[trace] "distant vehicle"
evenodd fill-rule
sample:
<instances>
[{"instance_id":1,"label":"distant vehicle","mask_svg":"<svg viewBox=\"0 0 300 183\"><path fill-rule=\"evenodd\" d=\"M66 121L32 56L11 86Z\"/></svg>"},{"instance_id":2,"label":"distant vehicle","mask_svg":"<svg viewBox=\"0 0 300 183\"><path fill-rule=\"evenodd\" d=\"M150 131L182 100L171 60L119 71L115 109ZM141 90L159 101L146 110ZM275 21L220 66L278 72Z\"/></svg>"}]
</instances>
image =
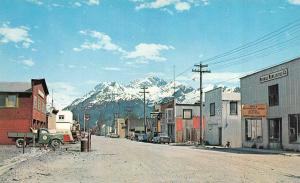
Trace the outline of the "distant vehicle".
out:
<instances>
[{"instance_id":1,"label":"distant vehicle","mask_svg":"<svg viewBox=\"0 0 300 183\"><path fill-rule=\"evenodd\" d=\"M25 133L13 132L9 132L8 135L9 138L13 138L16 142L16 146L19 148L23 147L23 143L26 147L27 144L32 143L33 143L33 139L39 145L48 145L54 148L55 149L59 148L62 143L63 145L64 140L64 136L63 134L53 133L49 133L48 129L42 128L38 130L37 133ZM25 136L25 140L24 142L24 138Z\"/></svg>"},{"instance_id":2,"label":"distant vehicle","mask_svg":"<svg viewBox=\"0 0 300 183\"><path fill-rule=\"evenodd\" d=\"M139 142L147 142L148 141L148 137L146 133L142 133L140 134L139 134L137 139L138 139Z\"/></svg>"},{"instance_id":3,"label":"distant vehicle","mask_svg":"<svg viewBox=\"0 0 300 183\"><path fill-rule=\"evenodd\" d=\"M153 137L152 142L155 143L165 143L163 144L168 143L169 144L171 140L169 136L163 133L158 133L157 135Z\"/></svg>"},{"instance_id":4,"label":"distant vehicle","mask_svg":"<svg viewBox=\"0 0 300 183\"><path fill-rule=\"evenodd\" d=\"M112 138L119 138L119 135L118 135L114 133L110 133L106 136Z\"/></svg>"}]
</instances>

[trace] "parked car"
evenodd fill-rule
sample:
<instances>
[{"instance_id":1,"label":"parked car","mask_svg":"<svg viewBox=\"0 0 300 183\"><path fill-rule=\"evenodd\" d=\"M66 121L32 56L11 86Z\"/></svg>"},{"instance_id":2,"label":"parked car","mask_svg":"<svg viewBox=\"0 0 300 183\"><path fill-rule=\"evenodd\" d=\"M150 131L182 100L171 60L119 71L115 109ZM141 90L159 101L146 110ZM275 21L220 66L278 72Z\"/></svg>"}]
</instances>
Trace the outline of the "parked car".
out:
<instances>
[{"instance_id":1,"label":"parked car","mask_svg":"<svg viewBox=\"0 0 300 183\"><path fill-rule=\"evenodd\" d=\"M110 133L106 136L112 138L119 138L119 135L118 135L114 133Z\"/></svg>"},{"instance_id":2,"label":"parked car","mask_svg":"<svg viewBox=\"0 0 300 183\"><path fill-rule=\"evenodd\" d=\"M155 143L165 143L163 144L168 143L168 145L171 141L170 137L167 135L163 133L158 133L157 135L153 137L152 142Z\"/></svg>"},{"instance_id":3,"label":"parked car","mask_svg":"<svg viewBox=\"0 0 300 183\"><path fill-rule=\"evenodd\" d=\"M147 142L148 141L147 134L146 133L142 133L138 135L138 141L141 142Z\"/></svg>"}]
</instances>

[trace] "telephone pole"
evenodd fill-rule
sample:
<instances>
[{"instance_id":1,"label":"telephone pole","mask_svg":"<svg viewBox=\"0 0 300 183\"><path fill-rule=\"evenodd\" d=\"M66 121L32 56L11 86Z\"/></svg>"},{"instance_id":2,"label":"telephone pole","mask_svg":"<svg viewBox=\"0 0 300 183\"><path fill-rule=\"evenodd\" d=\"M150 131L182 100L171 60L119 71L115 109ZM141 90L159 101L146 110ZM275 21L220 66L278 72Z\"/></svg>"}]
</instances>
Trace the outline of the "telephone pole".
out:
<instances>
[{"instance_id":1,"label":"telephone pole","mask_svg":"<svg viewBox=\"0 0 300 183\"><path fill-rule=\"evenodd\" d=\"M144 126L145 134L147 132L147 128L146 125L147 121L146 116L146 93L150 93L145 90L149 88L144 86L140 89L144 90L138 93L143 93L144 99Z\"/></svg>"},{"instance_id":2,"label":"telephone pole","mask_svg":"<svg viewBox=\"0 0 300 183\"><path fill-rule=\"evenodd\" d=\"M203 74L206 73L211 73L211 71L209 70L205 70L203 69L208 67L208 65L206 64L202 64L200 61L200 64L197 64L193 66L197 67L191 71L194 72L195 72L199 73L200 81L200 89L199 87L200 93L200 119L199 123L200 121L199 128L200 128L199 143L201 144L203 143L202 132L202 125L203 115L202 111L203 105L203 93L202 86Z\"/></svg>"}]
</instances>

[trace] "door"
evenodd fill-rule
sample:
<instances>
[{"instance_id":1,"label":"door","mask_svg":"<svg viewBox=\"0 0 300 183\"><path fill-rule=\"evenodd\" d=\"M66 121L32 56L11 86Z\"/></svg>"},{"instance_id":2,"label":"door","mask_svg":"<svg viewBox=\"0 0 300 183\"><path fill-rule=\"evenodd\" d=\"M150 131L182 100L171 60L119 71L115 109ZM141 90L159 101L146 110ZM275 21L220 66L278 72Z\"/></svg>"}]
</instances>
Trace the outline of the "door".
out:
<instances>
[{"instance_id":1,"label":"door","mask_svg":"<svg viewBox=\"0 0 300 183\"><path fill-rule=\"evenodd\" d=\"M222 145L222 128L220 126L219 131L219 145Z\"/></svg>"},{"instance_id":2,"label":"door","mask_svg":"<svg viewBox=\"0 0 300 183\"><path fill-rule=\"evenodd\" d=\"M274 149L281 149L282 147L282 119L280 118L273 118L275 119L270 119L268 120L269 132L269 148Z\"/></svg>"}]
</instances>

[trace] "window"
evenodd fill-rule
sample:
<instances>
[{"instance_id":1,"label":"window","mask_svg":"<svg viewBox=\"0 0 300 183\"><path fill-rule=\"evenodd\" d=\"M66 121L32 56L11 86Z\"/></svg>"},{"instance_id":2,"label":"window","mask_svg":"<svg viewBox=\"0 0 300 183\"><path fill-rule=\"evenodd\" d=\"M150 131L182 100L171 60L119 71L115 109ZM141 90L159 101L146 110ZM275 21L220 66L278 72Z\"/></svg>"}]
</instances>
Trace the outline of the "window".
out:
<instances>
[{"instance_id":1,"label":"window","mask_svg":"<svg viewBox=\"0 0 300 183\"><path fill-rule=\"evenodd\" d=\"M41 108L41 102L38 96L37 98L38 100L37 101L38 107L37 108L40 112Z\"/></svg>"},{"instance_id":2,"label":"window","mask_svg":"<svg viewBox=\"0 0 300 183\"><path fill-rule=\"evenodd\" d=\"M59 119L63 119L62 120L64 119L64 115L59 115Z\"/></svg>"},{"instance_id":3,"label":"window","mask_svg":"<svg viewBox=\"0 0 300 183\"><path fill-rule=\"evenodd\" d=\"M279 104L279 94L278 83L277 85L273 85L268 87L269 91L268 90L269 96L269 106L278 106Z\"/></svg>"},{"instance_id":4,"label":"window","mask_svg":"<svg viewBox=\"0 0 300 183\"><path fill-rule=\"evenodd\" d=\"M192 109L183 109L183 119L192 119Z\"/></svg>"},{"instance_id":5,"label":"window","mask_svg":"<svg viewBox=\"0 0 300 183\"><path fill-rule=\"evenodd\" d=\"M234 102L230 102L230 115L237 115L238 114L237 107L237 103L235 100Z\"/></svg>"},{"instance_id":6,"label":"window","mask_svg":"<svg viewBox=\"0 0 300 183\"><path fill-rule=\"evenodd\" d=\"M215 103L211 103L210 106L210 116L215 116Z\"/></svg>"},{"instance_id":7,"label":"window","mask_svg":"<svg viewBox=\"0 0 300 183\"><path fill-rule=\"evenodd\" d=\"M4 95L0 95L0 107L6 107L6 96Z\"/></svg>"},{"instance_id":8,"label":"window","mask_svg":"<svg viewBox=\"0 0 300 183\"><path fill-rule=\"evenodd\" d=\"M168 108L170 109L166 109L166 119L167 123L173 123L174 122L173 117L174 119L173 114L173 108Z\"/></svg>"},{"instance_id":9,"label":"window","mask_svg":"<svg viewBox=\"0 0 300 183\"><path fill-rule=\"evenodd\" d=\"M260 119L246 119L245 122L245 137L247 141L263 142L262 141L262 120Z\"/></svg>"},{"instance_id":10,"label":"window","mask_svg":"<svg viewBox=\"0 0 300 183\"><path fill-rule=\"evenodd\" d=\"M18 105L18 100L17 95L0 95L0 107L17 107Z\"/></svg>"},{"instance_id":11,"label":"window","mask_svg":"<svg viewBox=\"0 0 300 183\"><path fill-rule=\"evenodd\" d=\"M289 142L292 143L300 143L300 114L293 114L289 115Z\"/></svg>"},{"instance_id":12,"label":"window","mask_svg":"<svg viewBox=\"0 0 300 183\"><path fill-rule=\"evenodd\" d=\"M34 104L34 109L37 109L37 96L34 96L33 100Z\"/></svg>"}]
</instances>

